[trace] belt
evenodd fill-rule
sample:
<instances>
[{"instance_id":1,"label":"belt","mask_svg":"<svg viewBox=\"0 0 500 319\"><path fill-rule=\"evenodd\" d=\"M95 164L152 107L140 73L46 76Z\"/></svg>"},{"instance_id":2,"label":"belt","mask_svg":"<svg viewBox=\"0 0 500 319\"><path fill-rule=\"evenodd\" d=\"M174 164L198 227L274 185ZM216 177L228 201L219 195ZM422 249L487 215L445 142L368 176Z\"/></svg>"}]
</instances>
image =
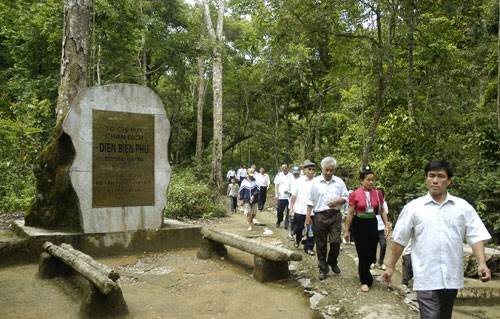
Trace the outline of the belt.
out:
<instances>
[{"instance_id":1,"label":"belt","mask_svg":"<svg viewBox=\"0 0 500 319\"><path fill-rule=\"evenodd\" d=\"M376 214L372 213L356 213L355 216L361 218L367 219L371 218L375 218L376 216Z\"/></svg>"},{"instance_id":2,"label":"belt","mask_svg":"<svg viewBox=\"0 0 500 319\"><path fill-rule=\"evenodd\" d=\"M326 209L328 210L317 211L313 212L316 214L331 213L340 213L340 210L336 209Z\"/></svg>"}]
</instances>

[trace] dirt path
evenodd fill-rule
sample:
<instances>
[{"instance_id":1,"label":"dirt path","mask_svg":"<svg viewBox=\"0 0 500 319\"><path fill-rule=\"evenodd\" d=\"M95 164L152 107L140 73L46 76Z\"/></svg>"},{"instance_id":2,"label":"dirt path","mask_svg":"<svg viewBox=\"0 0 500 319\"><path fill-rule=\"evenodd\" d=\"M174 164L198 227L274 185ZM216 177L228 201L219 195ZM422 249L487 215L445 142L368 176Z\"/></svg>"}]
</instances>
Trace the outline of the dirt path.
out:
<instances>
[{"instance_id":1,"label":"dirt path","mask_svg":"<svg viewBox=\"0 0 500 319\"><path fill-rule=\"evenodd\" d=\"M120 256L98 260L119 271L122 276L119 283L130 310L130 318L278 318L316 318L320 310L334 318L354 318L417 319L417 313L408 306L397 291L377 282L369 293L360 292L355 261L356 255L354 246L344 245L339 260L342 273L338 275L330 275L327 279L319 282L316 257L304 254L304 259L300 262L291 263L292 276L282 282L261 284L252 278L253 257L230 247L228 258L197 259L195 250L183 250L133 256ZM58 319L77 318L80 304L79 293L63 280L42 280L37 277L38 265L32 264L0 268L0 318L24 318ZM236 214L220 220L202 222L204 227L212 227L294 250L291 242L286 239L287 230L274 228L275 218L274 209L257 214L257 220L262 224L247 232L244 215ZM454 312L454 319L496 318L500 307L494 306L479 309L466 305ZM319 310L311 311L310 304L315 304ZM274 234L264 235L265 229L271 230ZM396 275L393 282L398 283L401 279Z\"/></svg>"}]
</instances>

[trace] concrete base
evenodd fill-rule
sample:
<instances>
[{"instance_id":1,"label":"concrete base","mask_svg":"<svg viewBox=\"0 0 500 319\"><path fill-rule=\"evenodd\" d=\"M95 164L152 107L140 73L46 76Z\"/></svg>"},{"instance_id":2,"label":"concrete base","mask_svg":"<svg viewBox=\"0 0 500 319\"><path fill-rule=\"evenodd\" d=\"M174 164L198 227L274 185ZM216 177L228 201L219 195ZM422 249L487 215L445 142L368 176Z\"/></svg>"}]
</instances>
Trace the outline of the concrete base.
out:
<instances>
[{"instance_id":1,"label":"concrete base","mask_svg":"<svg viewBox=\"0 0 500 319\"><path fill-rule=\"evenodd\" d=\"M23 262L36 262L43 251L42 245L46 240L58 245L65 243L70 244L75 248L93 257L138 253L179 249L184 248L198 248L201 243L201 226L192 225L180 222L176 220L165 219L161 228L123 232L103 233L74 233L62 232L26 226L24 224L24 220L15 221L12 227L14 240L0 240L6 253L1 253L0 264L5 264ZM10 242L15 242L15 247L10 247Z\"/></svg>"}]
</instances>

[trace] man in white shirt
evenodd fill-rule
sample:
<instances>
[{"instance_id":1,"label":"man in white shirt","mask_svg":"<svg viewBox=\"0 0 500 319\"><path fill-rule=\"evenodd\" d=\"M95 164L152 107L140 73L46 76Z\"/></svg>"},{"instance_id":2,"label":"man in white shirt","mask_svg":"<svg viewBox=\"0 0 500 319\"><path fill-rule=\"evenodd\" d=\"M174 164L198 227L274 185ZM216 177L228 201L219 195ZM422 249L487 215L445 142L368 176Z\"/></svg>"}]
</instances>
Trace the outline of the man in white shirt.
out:
<instances>
[{"instance_id":1,"label":"man in white shirt","mask_svg":"<svg viewBox=\"0 0 500 319\"><path fill-rule=\"evenodd\" d=\"M412 201L405 206L400 214L394 230L391 261L381 278L390 285L396 263L410 239L412 244L411 259L414 272L414 281L413 288L417 293L421 318L451 318L454 302L458 289L463 288L463 242L466 241L471 246L478 263L478 274L481 281L485 282L491 279L491 273L486 264L484 248L484 241L492 238L474 208L464 200L448 193L447 189L450 184L453 173L453 167L448 162L440 160L432 160L424 168L428 193Z\"/></svg>"},{"instance_id":2,"label":"man in white shirt","mask_svg":"<svg viewBox=\"0 0 500 319\"><path fill-rule=\"evenodd\" d=\"M289 214L289 202L291 195L291 190L294 179L293 175L289 171L289 167L287 163L283 163L281 166L281 171L276 176L274 180L275 188L275 197L278 201L277 206L277 219L276 226L278 229L283 220L284 216L283 214L286 209L285 225L285 229L288 229L290 227Z\"/></svg>"},{"instance_id":3,"label":"man in white shirt","mask_svg":"<svg viewBox=\"0 0 500 319\"><path fill-rule=\"evenodd\" d=\"M342 217L340 210L341 206L348 200L348 191L345 184L342 179L334 175L335 170L337 163L335 159L331 157L326 157L321 162L322 174L314 178L309 195L307 207L306 225L313 225L316 245L316 253L318 261L319 273L319 280L325 280L329 271L329 265L335 274L339 274L341 272L338 266L338 258L340 251L341 239ZM328 244L330 244L330 248L328 251ZM314 218L311 216L314 211Z\"/></svg>"},{"instance_id":4,"label":"man in white shirt","mask_svg":"<svg viewBox=\"0 0 500 319\"><path fill-rule=\"evenodd\" d=\"M305 236L303 243L304 252L312 256L315 255L314 250L314 232L312 226L305 228L305 222L307 214L307 202L309 198L309 194L315 173L316 167L315 163L306 160L303 165L304 176L300 177L294 182L292 189L292 194L290 208L290 214L293 218L295 227L295 240L294 247L297 249L302 242L303 232Z\"/></svg>"},{"instance_id":5,"label":"man in white shirt","mask_svg":"<svg viewBox=\"0 0 500 319\"><path fill-rule=\"evenodd\" d=\"M263 210L267 199L267 191L269 187L270 183L270 178L266 171L264 167L260 167L260 172L257 176L257 181L260 188L259 195L258 208L259 212Z\"/></svg>"}]
</instances>

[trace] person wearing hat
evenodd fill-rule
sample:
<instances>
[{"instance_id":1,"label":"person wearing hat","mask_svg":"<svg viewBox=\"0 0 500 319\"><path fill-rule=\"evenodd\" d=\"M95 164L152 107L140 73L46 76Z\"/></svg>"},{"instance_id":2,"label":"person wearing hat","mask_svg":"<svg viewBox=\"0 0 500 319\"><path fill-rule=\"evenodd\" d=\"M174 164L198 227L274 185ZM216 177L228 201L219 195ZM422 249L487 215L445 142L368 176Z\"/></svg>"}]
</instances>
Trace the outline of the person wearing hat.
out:
<instances>
[{"instance_id":1,"label":"person wearing hat","mask_svg":"<svg viewBox=\"0 0 500 319\"><path fill-rule=\"evenodd\" d=\"M292 188L292 194L290 208L290 214L293 215L295 230L295 238L294 247L297 248L299 247L303 237L305 234L304 251L309 255L314 256L314 234L312 229L313 225L309 225L308 229L305 228L305 224L307 213L307 202L313 179L315 174L316 166L313 162L306 160L303 165L304 176L297 179Z\"/></svg>"},{"instance_id":2,"label":"person wearing hat","mask_svg":"<svg viewBox=\"0 0 500 319\"><path fill-rule=\"evenodd\" d=\"M255 169L249 168L246 173L247 173L247 177L242 181L239 194L239 198L243 207L243 211L246 216L249 231L253 230L253 220L257 213L257 209L259 192L259 188L256 181L254 177Z\"/></svg>"}]
</instances>

